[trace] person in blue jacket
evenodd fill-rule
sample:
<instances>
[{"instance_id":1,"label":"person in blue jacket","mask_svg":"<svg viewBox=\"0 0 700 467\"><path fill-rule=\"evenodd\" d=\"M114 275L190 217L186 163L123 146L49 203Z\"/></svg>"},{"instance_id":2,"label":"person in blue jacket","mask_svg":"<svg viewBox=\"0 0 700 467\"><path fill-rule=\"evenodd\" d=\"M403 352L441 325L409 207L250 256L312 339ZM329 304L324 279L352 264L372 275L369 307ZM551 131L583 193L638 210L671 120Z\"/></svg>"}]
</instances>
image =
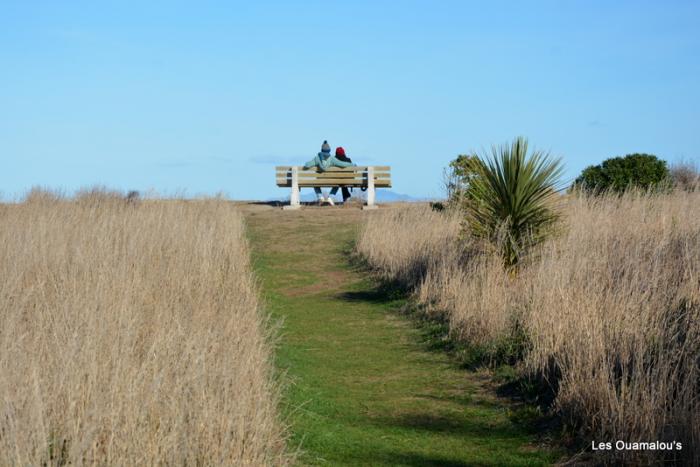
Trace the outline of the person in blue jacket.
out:
<instances>
[{"instance_id":1,"label":"person in blue jacket","mask_svg":"<svg viewBox=\"0 0 700 467\"><path fill-rule=\"evenodd\" d=\"M343 168L347 167L356 166L354 163L342 161L331 155L331 149L329 144L324 140L320 151L315 158L304 164L304 169L318 168L321 172L331 167L339 167ZM335 204L331 197L337 193L339 187L332 187L329 197L325 197L320 187L313 187L319 203L327 202L333 205Z\"/></svg>"}]
</instances>

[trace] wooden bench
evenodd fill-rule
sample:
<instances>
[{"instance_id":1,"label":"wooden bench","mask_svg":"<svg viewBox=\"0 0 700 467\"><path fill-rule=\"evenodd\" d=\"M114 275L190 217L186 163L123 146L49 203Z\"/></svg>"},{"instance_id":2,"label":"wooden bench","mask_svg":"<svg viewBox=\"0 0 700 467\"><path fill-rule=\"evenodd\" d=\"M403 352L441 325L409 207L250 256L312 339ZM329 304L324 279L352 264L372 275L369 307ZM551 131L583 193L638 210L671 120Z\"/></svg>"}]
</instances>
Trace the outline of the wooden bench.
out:
<instances>
[{"instance_id":1,"label":"wooden bench","mask_svg":"<svg viewBox=\"0 0 700 467\"><path fill-rule=\"evenodd\" d=\"M276 182L278 187L291 187L290 204L283 209L296 209L300 207L299 189L307 187L344 187L367 188L367 205L363 209L376 209L375 198L375 188L391 188L390 166L360 166L344 168L331 167L322 172L316 168L306 169L300 166L276 166Z\"/></svg>"}]
</instances>

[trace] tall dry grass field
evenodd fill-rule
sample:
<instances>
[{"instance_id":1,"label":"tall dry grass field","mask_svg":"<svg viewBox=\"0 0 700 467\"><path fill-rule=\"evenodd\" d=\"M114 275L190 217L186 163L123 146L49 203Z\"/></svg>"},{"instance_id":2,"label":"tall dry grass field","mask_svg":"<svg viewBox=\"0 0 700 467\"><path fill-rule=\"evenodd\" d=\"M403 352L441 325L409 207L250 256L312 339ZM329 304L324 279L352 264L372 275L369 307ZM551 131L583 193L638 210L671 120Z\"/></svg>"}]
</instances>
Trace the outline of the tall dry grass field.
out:
<instances>
[{"instance_id":1,"label":"tall dry grass field","mask_svg":"<svg viewBox=\"0 0 700 467\"><path fill-rule=\"evenodd\" d=\"M369 218L359 239L358 251L389 280L410 277L418 300L425 305L426 312L448 320L452 336L471 344L496 348L501 342L525 339L520 368L524 374L534 373L547 378L556 392L554 407L588 442L594 441L681 442L683 450L614 450L610 455L622 461L649 462L662 459L697 464L700 457L700 250L700 193L677 192L671 195L652 196L639 194L593 198L570 196L564 202L564 229L525 260L516 276L504 271L496 254L467 235L458 240L458 215L431 212L427 206L385 211Z\"/></svg>"},{"instance_id":2,"label":"tall dry grass field","mask_svg":"<svg viewBox=\"0 0 700 467\"><path fill-rule=\"evenodd\" d=\"M224 464L276 465L288 463L277 407L278 390L272 378L269 327L262 314L250 268L242 217L230 204L220 201L147 201L132 203L109 194L87 193L71 201L36 192L19 205L0 205L0 454L0 465L201 465Z\"/></svg>"}]
</instances>

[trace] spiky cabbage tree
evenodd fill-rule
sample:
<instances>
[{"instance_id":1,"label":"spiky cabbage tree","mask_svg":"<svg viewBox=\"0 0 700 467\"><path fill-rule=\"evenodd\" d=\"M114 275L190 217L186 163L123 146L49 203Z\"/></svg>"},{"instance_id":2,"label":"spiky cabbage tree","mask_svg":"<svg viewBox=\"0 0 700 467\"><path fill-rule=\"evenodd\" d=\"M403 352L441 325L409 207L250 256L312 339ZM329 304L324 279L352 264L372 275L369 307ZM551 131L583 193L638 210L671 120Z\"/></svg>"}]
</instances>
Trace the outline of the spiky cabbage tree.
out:
<instances>
[{"instance_id":1,"label":"spiky cabbage tree","mask_svg":"<svg viewBox=\"0 0 700 467\"><path fill-rule=\"evenodd\" d=\"M525 251L545 239L552 229L560 216L554 206L560 187L563 166L561 160L541 151L533 151L528 156L528 142L524 137L518 137L511 143L493 147L491 153L475 154L473 168L476 174L471 181L469 189L471 201L466 204L466 223L472 234L489 240L500 247L506 267L512 267L516 265Z\"/></svg>"}]
</instances>

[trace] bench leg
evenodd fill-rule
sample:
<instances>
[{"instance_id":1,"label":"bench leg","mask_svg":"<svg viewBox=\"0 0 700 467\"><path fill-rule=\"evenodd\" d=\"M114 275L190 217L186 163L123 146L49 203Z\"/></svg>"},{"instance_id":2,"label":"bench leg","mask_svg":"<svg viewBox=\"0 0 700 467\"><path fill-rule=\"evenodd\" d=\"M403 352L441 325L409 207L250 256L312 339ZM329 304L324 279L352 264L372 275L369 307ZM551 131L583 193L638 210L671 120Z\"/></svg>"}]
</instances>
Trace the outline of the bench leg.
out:
<instances>
[{"instance_id":1,"label":"bench leg","mask_svg":"<svg viewBox=\"0 0 700 467\"><path fill-rule=\"evenodd\" d=\"M292 210L300 208L300 192L298 184L298 171L297 167L292 167L292 184L290 198L290 205L282 207L285 210Z\"/></svg>"},{"instance_id":2,"label":"bench leg","mask_svg":"<svg viewBox=\"0 0 700 467\"><path fill-rule=\"evenodd\" d=\"M374 171L374 167L368 167L367 172L367 205L362 207L363 210L372 209L376 209L377 207L375 203L375 188Z\"/></svg>"}]
</instances>

